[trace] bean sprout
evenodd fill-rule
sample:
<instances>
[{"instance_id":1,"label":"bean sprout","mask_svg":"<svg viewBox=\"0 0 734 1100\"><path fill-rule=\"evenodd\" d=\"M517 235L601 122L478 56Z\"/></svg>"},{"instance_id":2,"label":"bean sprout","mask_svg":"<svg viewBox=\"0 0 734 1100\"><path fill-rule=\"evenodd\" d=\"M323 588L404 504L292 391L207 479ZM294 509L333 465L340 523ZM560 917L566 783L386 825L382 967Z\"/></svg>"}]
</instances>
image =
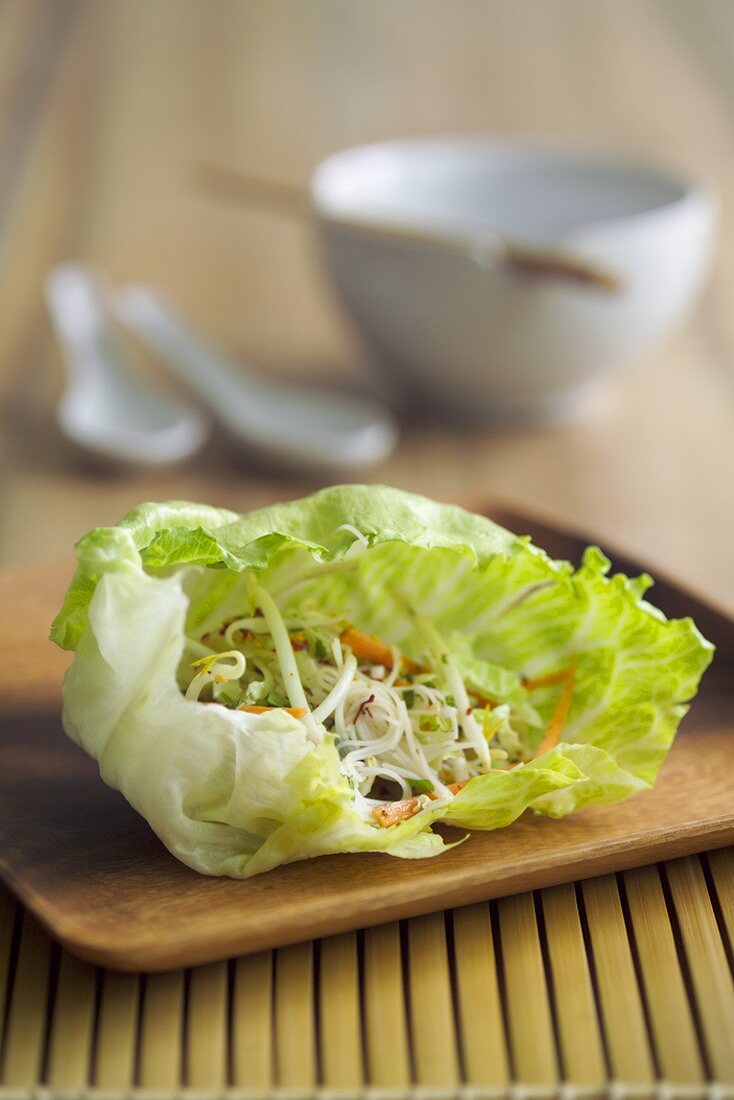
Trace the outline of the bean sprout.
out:
<instances>
[{"instance_id":1,"label":"bean sprout","mask_svg":"<svg viewBox=\"0 0 734 1100\"><path fill-rule=\"evenodd\" d=\"M239 651L232 650L227 652L203 657L193 663L192 667L200 666L200 671L194 676L187 689L185 695L186 700L198 700L201 691L207 684L220 683L241 679L246 669L246 657ZM222 660L232 660L231 664L222 664Z\"/></svg>"}]
</instances>

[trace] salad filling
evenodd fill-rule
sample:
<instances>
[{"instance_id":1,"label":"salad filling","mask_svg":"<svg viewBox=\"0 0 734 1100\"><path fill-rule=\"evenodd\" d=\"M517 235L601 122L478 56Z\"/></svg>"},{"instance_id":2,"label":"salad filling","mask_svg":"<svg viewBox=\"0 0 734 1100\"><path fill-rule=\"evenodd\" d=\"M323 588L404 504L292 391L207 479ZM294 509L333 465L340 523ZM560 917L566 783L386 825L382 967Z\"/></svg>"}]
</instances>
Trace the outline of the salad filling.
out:
<instances>
[{"instance_id":1,"label":"salad filling","mask_svg":"<svg viewBox=\"0 0 734 1100\"><path fill-rule=\"evenodd\" d=\"M353 791L355 807L364 818L385 828L407 819L437 800L451 800L472 779L496 769L509 771L557 745L571 704L576 671L573 658L561 671L525 681L504 669L502 675L512 683L512 702L489 696L460 669L460 664L430 620L409 610L424 646L417 658L354 627L344 617L304 603L297 612L284 611L265 589L253 583L249 608L186 637L185 656L178 675L186 700L216 704L257 715L281 709L304 725L307 737L316 746L327 736L335 739L341 770ZM547 727L529 701L532 691L543 688L557 688L558 702Z\"/></svg>"}]
</instances>

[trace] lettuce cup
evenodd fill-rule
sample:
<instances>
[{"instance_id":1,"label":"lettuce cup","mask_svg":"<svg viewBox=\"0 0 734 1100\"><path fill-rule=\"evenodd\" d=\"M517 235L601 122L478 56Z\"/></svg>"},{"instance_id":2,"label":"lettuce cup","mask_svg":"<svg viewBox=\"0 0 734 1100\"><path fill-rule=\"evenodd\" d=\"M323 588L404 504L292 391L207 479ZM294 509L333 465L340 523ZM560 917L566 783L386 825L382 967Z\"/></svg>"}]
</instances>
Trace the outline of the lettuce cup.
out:
<instances>
[{"instance_id":1,"label":"lettuce cup","mask_svg":"<svg viewBox=\"0 0 734 1100\"><path fill-rule=\"evenodd\" d=\"M619 801L652 785L714 650L689 619L670 621L643 598L652 580L608 575L609 562L599 549L588 548L578 571L482 516L382 486L335 486L298 501L243 514L190 503L143 504L113 527L93 530L78 543L78 567L51 631L54 642L76 653L63 686L63 725L68 735L98 762L103 780L121 792L177 858L201 873L245 878L292 861L335 852L377 851L404 858L436 856L451 846L434 828L439 821L468 830L506 827L527 809L557 818L584 807Z\"/></svg>"}]
</instances>

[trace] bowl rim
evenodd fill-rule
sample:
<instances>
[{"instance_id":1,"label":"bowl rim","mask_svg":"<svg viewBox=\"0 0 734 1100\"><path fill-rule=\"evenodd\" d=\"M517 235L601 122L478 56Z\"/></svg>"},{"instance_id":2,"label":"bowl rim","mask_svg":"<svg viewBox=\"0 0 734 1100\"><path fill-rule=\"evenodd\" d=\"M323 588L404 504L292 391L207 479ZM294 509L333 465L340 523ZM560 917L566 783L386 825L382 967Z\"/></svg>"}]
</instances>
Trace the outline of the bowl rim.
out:
<instances>
[{"instance_id":1,"label":"bowl rim","mask_svg":"<svg viewBox=\"0 0 734 1100\"><path fill-rule=\"evenodd\" d=\"M581 220L557 234L557 243L575 241L583 237L638 227L643 223L654 223L671 216L677 216L691 206L714 217L718 208L718 197L712 185L678 167L613 144L601 146L598 142L564 139L540 135L477 131L430 135L418 135L351 146L332 153L317 164L310 178L308 191L311 211L318 221L350 231L357 229L360 236L369 235L370 222L384 221L385 207L381 213L379 207L348 210L337 208L329 193L332 178L368 153L388 152L409 154L441 146L469 151L485 149L489 152L545 156L581 166L609 167L625 170L679 192L674 197L639 211ZM432 235L441 233L442 227L448 231L448 220L433 219L422 216L421 221ZM471 224L478 228L482 223L474 219ZM390 218L397 226L400 218Z\"/></svg>"}]
</instances>

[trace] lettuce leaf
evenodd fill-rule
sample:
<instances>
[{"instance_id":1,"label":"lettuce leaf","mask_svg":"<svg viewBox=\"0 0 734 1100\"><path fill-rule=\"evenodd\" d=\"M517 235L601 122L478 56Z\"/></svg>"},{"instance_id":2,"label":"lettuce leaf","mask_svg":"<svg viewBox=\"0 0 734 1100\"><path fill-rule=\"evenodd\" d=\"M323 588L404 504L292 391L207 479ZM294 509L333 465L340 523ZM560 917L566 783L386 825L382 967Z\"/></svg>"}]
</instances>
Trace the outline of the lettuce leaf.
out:
<instances>
[{"instance_id":1,"label":"lettuce leaf","mask_svg":"<svg viewBox=\"0 0 734 1100\"><path fill-rule=\"evenodd\" d=\"M626 797L652 784L714 649L688 620L669 621L644 599L650 578L608 577L609 561L592 547L577 571L483 517L387 487L337 486L300 500L241 515L185 502L141 505L114 527L93 530L78 543L78 569L52 627L53 641L77 652L64 684L64 728L98 762L103 779L123 793L175 855L200 872L246 877L293 860L339 851L381 851L405 858L432 857L448 847L431 826L441 819L462 827L487 829L507 826L528 808L552 816ZM311 600L410 652L421 648L407 604L431 620L449 642L465 677L488 696L523 707L531 724L547 724L558 696L554 686L527 693L521 679L559 672L576 653L577 680L562 743L524 766L475 778L449 803L431 803L409 820L386 830L365 821L356 811L331 738L313 748L301 724L284 712L253 714L184 700L176 680L187 629L241 610L251 571L292 611Z\"/></svg>"}]
</instances>

